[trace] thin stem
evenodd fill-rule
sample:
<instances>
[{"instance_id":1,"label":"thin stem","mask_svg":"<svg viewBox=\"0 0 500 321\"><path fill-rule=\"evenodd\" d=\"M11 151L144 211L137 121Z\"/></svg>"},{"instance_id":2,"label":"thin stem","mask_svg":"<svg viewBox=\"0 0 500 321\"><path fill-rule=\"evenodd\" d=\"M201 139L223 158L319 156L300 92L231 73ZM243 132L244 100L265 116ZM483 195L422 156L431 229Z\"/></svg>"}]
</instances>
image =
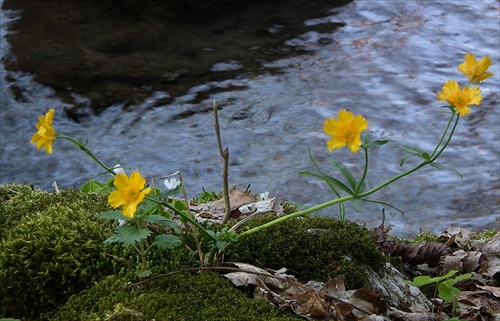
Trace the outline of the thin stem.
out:
<instances>
[{"instance_id":1,"label":"thin stem","mask_svg":"<svg viewBox=\"0 0 500 321\"><path fill-rule=\"evenodd\" d=\"M344 203L339 203L339 216L340 220L345 220L345 207ZM318 172L319 173L323 175L324 175L312 156L312 154L310 149L309 147L308 151L310 159L313 164ZM334 186L328 180L327 183L336 196L339 198L341 197L340 194Z\"/></svg>"},{"instance_id":2,"label":"thin stem","mask_svg":"<svg viewBox=\"0 0 500 321\"><path fill-rule=\"evenodd\" d=\"M249 235L277 224L290 219L302 216L307 214L330 206L338 203L343 202L350 200L355 197L351 195L341 197L312 207L304 210L283 216L280 217L272 221L262 225L253 228L249 230L244 232L237 236L237 240L243 239L245 237Z\"/></svg>"},{"instance_id":3,"label":"thin stem","mask_svg":"<svg viewBox=\"0 0 500 321\"><path fill-rule=\"evenodd\" d=\"M196 227L190 222L188 223L191 229L195 243L199 257L201 263L203 264L203 253L196 231ZM190 218L192 216L189 205L189 201L187 195L186 189L183 186L182 191L183 195L186 205L187 214ZM180 183L183 184L183 180L180 170L178 173Z\"/></svg>"},{"instance_id":4,"label":"thin stem","mask_svg":"<svg viewBox=\"0 0 500 321\"><path fill-rule=\"evenodd\" d=\"M56 133L55 137L65 139L69 141L73 144L75 145L82 150L99 165L105 169L106 171L114 176L115 172L111 169L113 168L108 167L101 162L85 145L78 141L70 137L60 134Z\"/></svg>"},{"instance_id":5,"label":"thin stem","mask_svg":"<svg viewBox=\"0 0 500 321\"><path fill-rule=\"evenodd\" d=\"M357 197L360 188L364 181L366 177L367 173L369 159L368 152L368 148L367 148L363 146L361 147L364 149L365 155L365 164L362 177L358 184L354 193L354 195L356 195Z\"/></svg>"},{"instance_id":6,"label":"thin stem","mask_svg":"<svg viewBox=\"0 0 500 321\"><path fill-rule=\"evenodd\" d=\"M164 201L159 201L153 198L146 196L145 198L154 202L161 204L165 206L195 226L196 226L196 228L202 232L211 239L215 241L217 239L212 235L195 220L185 213L175 208L175 207Z\"/></svg>"},{"instance_id":7,"label":"thin stem","mask_svg":"<svg viewBox=\"0 0 500 321\"><path fill-rule=\"evenodd\" d=\"M438 153L433 157L431 157L430 162L432 162L436 160L444 151L450 142L453 135L455 131L459 121L460 117L459 115L456 115L456 118L455 123L450 133L446 142Z\"/></svg>"},{"instance_id":8,"label":"thin stem","mask_svg":"<svg viewBox=\"0 0 500 321\"><path fill-rule=\"evenodd\" d=\"M433 152L432 153L430 158L432 159L441 145L444 139L445 138L450 126L452 121L455 116L455 114L453 113L449 120L441 137ZM451 134L449 137L451 138Z\"/></svg>"}]
</instances>

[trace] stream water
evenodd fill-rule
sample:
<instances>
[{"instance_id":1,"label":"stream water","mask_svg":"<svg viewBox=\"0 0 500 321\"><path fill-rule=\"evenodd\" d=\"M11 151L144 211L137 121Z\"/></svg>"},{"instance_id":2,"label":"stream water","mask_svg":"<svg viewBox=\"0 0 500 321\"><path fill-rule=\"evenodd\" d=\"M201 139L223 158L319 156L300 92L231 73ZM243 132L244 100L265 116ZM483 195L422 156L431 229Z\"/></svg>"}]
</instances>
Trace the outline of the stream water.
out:
<instances>
[{"instance_id":1,"label":"stream water","mask_svg":"<svg viewBox=\"0 0 500 321\"><path fill-rule=\"evenodd\" d=\"M359 177L362 173L363 153L352 154L346 149L327 152L323 121L343 108L365 116L375 139L391 139L396 144L410 144L432 152L448 119L436 97L445 81L455 78L463 87L465 76L456 70L467 52L491 57L494 76L481 84L483 104L461 119L453 140L438 162L459 171L463 178L451 172L425 168L375 194L373 198L393 204L405 212L405 216L387 207L385 225L392 225L392 234L410 236L422 231L441 232L451 225L477 228L498 228L500 220L500 2L491 0L399 1L357 0L335 8L330 1L318 1L310 8L286 2L280 12L262 5L258 21L255 6L242 13L234 26L211 36L202 33L214 30L198 24L194 33L203 39L199 52L219 52L207 58L176 53L162 58L167 62L184 57L170 80L152 84L147 81L130 89L144 94L144 99L100 104L98 113L92 107L105 95L94 89L77 91L78 82L55 88L38 81L33 70L12 70L14 48L6 39L15 36L15 22L23 17L22 10L1 10L2 64L0 69L1 109L0 183L28 183L50 191L55 180L60 188L80 187L85 181L101 172L100 168L73 146L62 140L54 142L54 154L48 155L29 144L37 117L51 108L57 109L54 124L58 132L88 140L88 147L104 162L110 165L117 161L151 179L181 170L190 197L199 194L202 189L219 191L222 187L222 160L219 156L213 126L212 103L215 99L220 106L219 117L223 145L228 147L230 155L229 183L258 193L268 191L270 195L308 206L332 199L333 195L325 182L297 173L303 169L314 170L307 150L326 174L338 175L329 164L331 159L339 160ZM387 145L371 151L367 187L373 187L407 169L416 161L400 167L398 162L405 154ZM368 203L359 214L347 205L347 218L374 227L382 222L382 206ZM319 214L338 216L338 208L330 207Z\"/></svg>"}]
</instances>

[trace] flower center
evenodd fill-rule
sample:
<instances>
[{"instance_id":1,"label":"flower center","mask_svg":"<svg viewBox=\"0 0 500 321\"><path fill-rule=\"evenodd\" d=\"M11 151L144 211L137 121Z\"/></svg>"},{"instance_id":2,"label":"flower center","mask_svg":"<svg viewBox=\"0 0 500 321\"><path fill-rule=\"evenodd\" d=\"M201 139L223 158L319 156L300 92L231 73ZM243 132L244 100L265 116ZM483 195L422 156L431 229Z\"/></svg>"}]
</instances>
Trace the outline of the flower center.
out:
<instances>
[{"instance_id":1,"label":"flower center","mask_svg":"<svg viewBox=\"0 0 500 321\"><path fill-rule=\"evenodd\" d=\"M138 199L139 193L137 190L133 189L132 189L128 191L128 196L129 200L134 201Z\"/></svg>"},{"instance_id":2,"label":"flower center","mask_svg":"<svg viewBox=\"0 0 500 321\"><path fill-rule=\"evenodd\" d=\"M347 143L351 142L353 139L354 135L350 127L344 127L342 131L342 137L344 142Z\"/></svg>"}]
</instances>

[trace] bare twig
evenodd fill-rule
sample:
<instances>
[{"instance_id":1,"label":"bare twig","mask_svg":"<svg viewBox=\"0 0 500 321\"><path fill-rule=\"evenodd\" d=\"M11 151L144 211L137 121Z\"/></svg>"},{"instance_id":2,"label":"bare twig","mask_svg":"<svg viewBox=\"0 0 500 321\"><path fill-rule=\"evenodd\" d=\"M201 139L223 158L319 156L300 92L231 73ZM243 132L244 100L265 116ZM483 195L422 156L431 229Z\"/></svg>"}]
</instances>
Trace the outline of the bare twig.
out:
<instances>
[{"instance_id":1,"label":"bare twig","mask_svg":"<svg viewBox=\"0 0 500 321\"><path fill-rule=\"evenodd\" d=\"M220 155L223 159L223 189L225 208L225 214L221 223L224 224L229 220L231 211L230 204L229 195L228 174L229 152L228 148L223 150L222 145L220 133L220 128L218 118L218 111L217 113L218 108L215 100L213 101L214 117L214 125L218 146Z\"/></svg>"}]
</instances>

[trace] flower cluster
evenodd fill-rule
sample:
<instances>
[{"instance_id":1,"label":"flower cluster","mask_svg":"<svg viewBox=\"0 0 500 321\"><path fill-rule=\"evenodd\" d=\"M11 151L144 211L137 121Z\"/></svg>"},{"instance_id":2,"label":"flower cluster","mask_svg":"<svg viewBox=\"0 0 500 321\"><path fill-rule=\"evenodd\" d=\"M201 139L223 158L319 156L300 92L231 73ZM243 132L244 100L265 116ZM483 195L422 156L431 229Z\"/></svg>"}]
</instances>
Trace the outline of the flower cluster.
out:
<instances>
[{"instance_id":1,"label":"flower cluster","mask_svg":"<svg viewBox=\"0 0 500 321\"><path fill-rule=\"evenodd\" d=\"M438 100L441 101L447 101L456 111L461 117L470 113L469 105L480 105L482 101L481 91L479 87L469 87L469 84L473 83L478 83L495 74L486 71L491 66L491 59L485 56L478 62L475 56L469 52L465 56L465 61L459 65L458 70L465 74L469 80L468 85L463 88L461 88L457 82L453 80L447 81L444 85L441 92L437 94Z\"/></svg>"},{"instance_id":2,"label":"flower cluster","mask_svg":"<svg viewBox=\"0 0 500 321\"><path fill-rule=\"evenodd\" d=\"M447 101L454 110L461 116L466 115L470 113L470 105L480 105L482 101L481 91L479 87L468 87L472 83L478 83L483 81L494 74L487 71L491 64L491 59L485 56L478 61L472 53L465 54L465 61L459 65L458 70L465 74L469 80L469 84L462 89L455 80L450 80L445 83L442 89L437 95L439 101ZM354 116L354 114L343 109L339 111L337 118L328 118L324 123L324 132L331 136L327 143L328 150L331 151L336 148L341 148L347 145L349 149L352 153L357 153L362 143L360 137L362 132L368 128L368 123L364 117L360 115Z\"/></svg>"}]
</instances>

